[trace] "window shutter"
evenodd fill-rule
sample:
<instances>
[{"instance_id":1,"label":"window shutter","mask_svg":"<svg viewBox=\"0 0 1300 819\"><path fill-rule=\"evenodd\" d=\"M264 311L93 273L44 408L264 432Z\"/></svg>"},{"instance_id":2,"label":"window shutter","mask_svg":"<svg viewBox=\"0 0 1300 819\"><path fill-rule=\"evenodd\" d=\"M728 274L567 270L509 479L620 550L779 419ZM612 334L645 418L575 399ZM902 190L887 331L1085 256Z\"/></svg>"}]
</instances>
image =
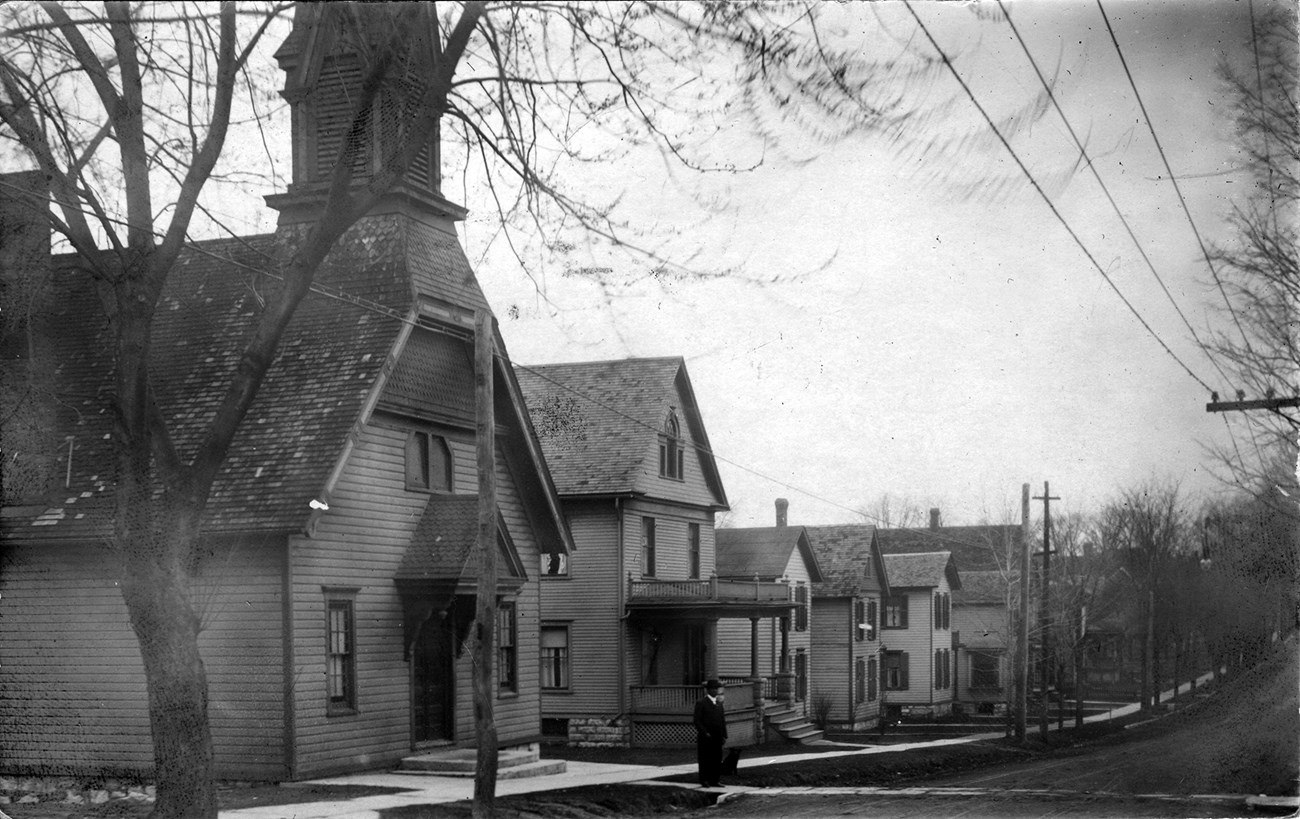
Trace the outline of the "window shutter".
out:
<instances>
[{"instance_id":1,"label":"window shutter","mask_svg":"<svg viewBox=\"0 0 1300 819\"><path fill-rule=\"evenodd\" d=\"M944 609L943 626L946 630L951 628L950 618L951 614L951 594L944 594Z\"/></svg>"},{"instance_id":2,"label":"window shutter","mask_svg":"<svg viewBox=\"0 0 1300 819\"><path fill-rule=\"evenodd\" d=\"M900 622L899 627L904 629L908 627L908 612L909 596L904 594L900 596L900 602L899 606Z\"/></svg>"},{"instance_id":3,"label":"window shutter","mask_svg":"<svg viewBox=\"0 0 1300 819\"><path fill-rule=\"evenodd\" d=\"M935 592L933 599L934 629L938 629L942 627L942 596L937 592Z\"/></svg>"},{"instance_id":4,"label":"window shutter","mask_svg":"<svg viewBox=\"0 0 1300 819\"><path fill-rule=\"evenodd\" d=\"M877 621L878 611L877 602L873 600L868 603L868 622L871 639L875 639L877 635L878 622Z\"/></svg>"},{"instance_id":5,"label":"window shutter","mask_svg":"<svg viewBox=\"0 0 1300 819\"><path fill-rule=\"evenodd\" d=\"M867 671L867 697L868 701L874 701L877 696L877 676L876 659L873 657L868 660Z\"/></svg>"},{"instance_id":6,"label":"window shutter","mask_svg":"<svg viewBox=\"0 0 1300 819\"><path fill-rule=\"evenodd\" d=\"M909 684L910 656L908 652L900 652L900 689L905 690L909 689Z\"/></svg>"}]
</instances>

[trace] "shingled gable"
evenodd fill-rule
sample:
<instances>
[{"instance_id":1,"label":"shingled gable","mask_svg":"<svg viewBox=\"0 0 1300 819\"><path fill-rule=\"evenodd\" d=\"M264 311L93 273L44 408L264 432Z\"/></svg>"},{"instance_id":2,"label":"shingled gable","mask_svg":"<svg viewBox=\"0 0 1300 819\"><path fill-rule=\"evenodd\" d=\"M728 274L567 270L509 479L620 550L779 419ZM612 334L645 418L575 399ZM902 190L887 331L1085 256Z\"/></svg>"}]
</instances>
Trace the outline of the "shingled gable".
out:
<instances>
[{"instance_id":1,"label":"shingled gable","mask_svg":"<svg viewBox=\"0 0 1300 819\"><path fill-rule=\"evenodd\" d=\"M657 467L647 465L663 423L665 407L681 401L680 411L689 431L716 510L729 507L682 357L630 359L516 367L516 373L556 488L562 496L636 495L644 492L643 476L657 473Z\"/></svg>"},{"instance_id":2,"label":"shingled gable","mask_svg":"<svg viewBox=\"0 0 1300 819\"><path fill-rule=\"evenodd\" d=\"M823 581L812 586L814 597L855 597L872 590L866 578L873 576L879 584L881 593L888 594L892 583L876 542L877 530L875 526L859 524L803 526L823 574Z\"/></svg>"},{"instance_id":3,"label":"shingled gable","mask_svg":"<svg viewBox=\"0 0 1300 819\"><path fill-rule=\"evenodd\" d=\"M797 526L715 529L716 557L716 571L719 578L738 578L771 581L781 578L786 571L792 556L797 552L805 563L810 581L817 583L823 581L824 577L803 527Z\"/></svg>"},{"instance_id":4,"label":"shingled gable","mask_svg":"<svg viewBox=\"0 0 1300 819\"><path fill-rule=\"evenodd\" d=\"M963 571L1006 571L1013 558L1014 550L1021 536L1021 527L1014 525L979 525L975 526L938 526L927 528L879 529L881 549L887 554L915 553L941 551L950 551Z\"/></svg>"},{"instance_id":5,"label":"shingled gable","mask_svg":"<svg viewBox=\"0 0 1300 819\"><path fill-rule=\"evenodd\" d=\"M946 576L950 589L961 590L961 583L955 562L950 552L936 552L909 554L884 554L884 561L891 580L891 587L896 590L908 588L927 588L938 587Z\"/></svg>"}]
</instances>

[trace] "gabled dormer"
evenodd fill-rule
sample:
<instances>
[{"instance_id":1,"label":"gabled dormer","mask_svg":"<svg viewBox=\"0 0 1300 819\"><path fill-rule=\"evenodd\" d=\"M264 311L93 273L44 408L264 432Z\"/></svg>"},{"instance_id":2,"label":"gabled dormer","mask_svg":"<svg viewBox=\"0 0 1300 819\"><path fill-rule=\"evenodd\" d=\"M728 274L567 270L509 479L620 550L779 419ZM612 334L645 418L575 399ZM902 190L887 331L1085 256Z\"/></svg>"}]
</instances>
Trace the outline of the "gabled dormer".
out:
<instances>
[{"instance_id":1,"label":"gabled dormer","mask_svg":"<svg viewBox=\"0 0 1300 819\"><path fill-rule=\"evenodd\" d=\"M407 10L418 18L400 41L403 48L369 104L363 104L363 83L381 48L393 19L389 4L312 3L296 5L292 32L275 55L286 78L282 94L291 111L292 180L286 193L267 197L268 205L280 211L282 224L314 219L339 158L344 154L354 120L361 118L353 160L354 186L363 185L398 150L403 134L427 112L421 105L425 85L435 69L435 44L431 35L437 30L432 7L416 3ZM385 199L380 209L402 208L436 218L461 220L467 211L441 196L440 130L436 125L406 174Z\"/></svg>"}]
</instances>

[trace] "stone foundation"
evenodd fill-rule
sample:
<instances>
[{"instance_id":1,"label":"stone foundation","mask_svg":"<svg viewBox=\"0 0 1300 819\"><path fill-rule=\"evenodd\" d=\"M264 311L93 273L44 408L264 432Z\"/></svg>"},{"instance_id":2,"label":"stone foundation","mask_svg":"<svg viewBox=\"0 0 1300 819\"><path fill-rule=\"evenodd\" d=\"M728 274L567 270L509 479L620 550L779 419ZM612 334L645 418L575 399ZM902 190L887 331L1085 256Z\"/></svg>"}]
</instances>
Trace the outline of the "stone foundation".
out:
<instances>
[{"instance_id":1,"label":"stone foundation","mask_svg":"<svg viewBox=\"0 0 1300 819\"><path fill-rule=\"evenodd\" d=\"M617 717L613 718L569 718L568 723L568 743L576 747L628 747L630 743L630 724L627 717Z\"/></svg>"}]
</instances>

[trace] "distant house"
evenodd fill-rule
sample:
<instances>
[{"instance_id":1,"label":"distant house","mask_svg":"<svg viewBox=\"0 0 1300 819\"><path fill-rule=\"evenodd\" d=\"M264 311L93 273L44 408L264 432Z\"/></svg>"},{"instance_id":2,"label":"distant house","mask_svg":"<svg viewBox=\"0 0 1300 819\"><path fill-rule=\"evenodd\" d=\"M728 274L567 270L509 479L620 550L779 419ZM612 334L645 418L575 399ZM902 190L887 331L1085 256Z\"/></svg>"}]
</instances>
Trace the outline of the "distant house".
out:
<instances>
[{"instance_id":1,"label":"distant house","mask_svg":"<svg viewBox=\"0 0 1300 819\"><path fill-rule=\"evenodd\" d=\"M1011 650L1013 643L1012 611L1018 596L1020 525L943 526L939 509L930 509L930 526L924 528L879 529L879 542L885 554L896 554L949 551L961 573L962 589L953 591L952 632L955 640L954 673L956 701L974 710L1000 712L1005 708L1011 689Z\"/></svg>"},{"instance_id":2,"label":"distant house","mask_svg":"<svg viewBox=\"0 0 1300 819\"><path fill-rule=\"evenodd\" d=\"M949 551L909 554L884 554L890 594L884 600L881 628L883 664L882 677L890 715L940 716L951 712L954 695L954 641L951 626L951 594L962 587L956 566Z\"/></svg>"},{"instance_id":3,"label":"distant house","mask_svg":"<svg viewBox=\"0 0 1300 819\"><path fill-rule=\"evenodd\" d=\"M812 629L812 586L824 579L803 527L787 526L785 500L778 500L776 527L720 529L716 531L717 569L718 579L739 582L778 582L790 585L795 606L789 614L764 618L755 617L746 622L733 619L720 620L718 628L719 677L730 686L745 680L759 681L765 703L764 715L773 733L803 741L821 737L807 723Z\"/></svg>"},{"instance_id":4,"label":"distant house","mask_svg":"<svg viewBox=\"0 0 1300 819\"><path fill-rule=\"evenodd\" d=\"M745 623L789 614L793 602L786 582L725 580L717 574L714 518L728 503L683 359L649 358L518 367L516 371L574 538L574 552L550 567L542 578L543 727L550 736L577 744L688 745L695 741L691 715L704 681L719 674L718 630L720 621L732 619ZM758 740L758 705L752 686L729 686L726 696L731 745Z\"/></svg>"},{"instance_id":5,"label":"distant house","mask_svg":"<svg viewBox=\"0 0 1300 819\"><path fill-rule=\"evenodd\" d=\"M453 222L465 213L438 192L435 136L424 165L342 237L317 276L332 291L363 296L367 304L310 294L302 303L215 483L203 522L204 552L193 568L218 777L232 779L291 780L391 765L414 750L440 745L474 746L470 659L462 647L474 610L477 559L473 523L477 504L473 377L474 315L489 308L457 240ZM111 388L106 322L91 280L72 255L52 258L52 283L31 330L59 368L51 377L62 408L48 419L66 449L51 480L5 489L0 557L0 764L6 771L82 775L151 771L153 759L142 662L107 549L115 491L108 415L96 396ZM356 55L340 51L312 5L301 5L290 37L279 53L293 115L294 176L287 192L271 199L281 216L276 234L197 243L183 258L163 295L154 337L153 387L182 452L195 445L260 311L275 257L300 237L339 147L339 115L359 79ZM541 730L539 588L540 568L566 561L570 537L502 341L493 334L499 564L495 716L501 747L535 746Z\"/></svg>"},{"instance_id":6,"label":"distant house","mask_svg":"<svg viewBox=\"0 0 1300 819\"><path fill-rule=\"evenodd\" d=\"M879 625L890 583L873 525L849 524L804 527L823 574L823 580L812 585L811 707L815 716L829 727L857 730L876 726L884 699L881 686L882 662L882 635Z\"/></svg>"}]
</instances>

